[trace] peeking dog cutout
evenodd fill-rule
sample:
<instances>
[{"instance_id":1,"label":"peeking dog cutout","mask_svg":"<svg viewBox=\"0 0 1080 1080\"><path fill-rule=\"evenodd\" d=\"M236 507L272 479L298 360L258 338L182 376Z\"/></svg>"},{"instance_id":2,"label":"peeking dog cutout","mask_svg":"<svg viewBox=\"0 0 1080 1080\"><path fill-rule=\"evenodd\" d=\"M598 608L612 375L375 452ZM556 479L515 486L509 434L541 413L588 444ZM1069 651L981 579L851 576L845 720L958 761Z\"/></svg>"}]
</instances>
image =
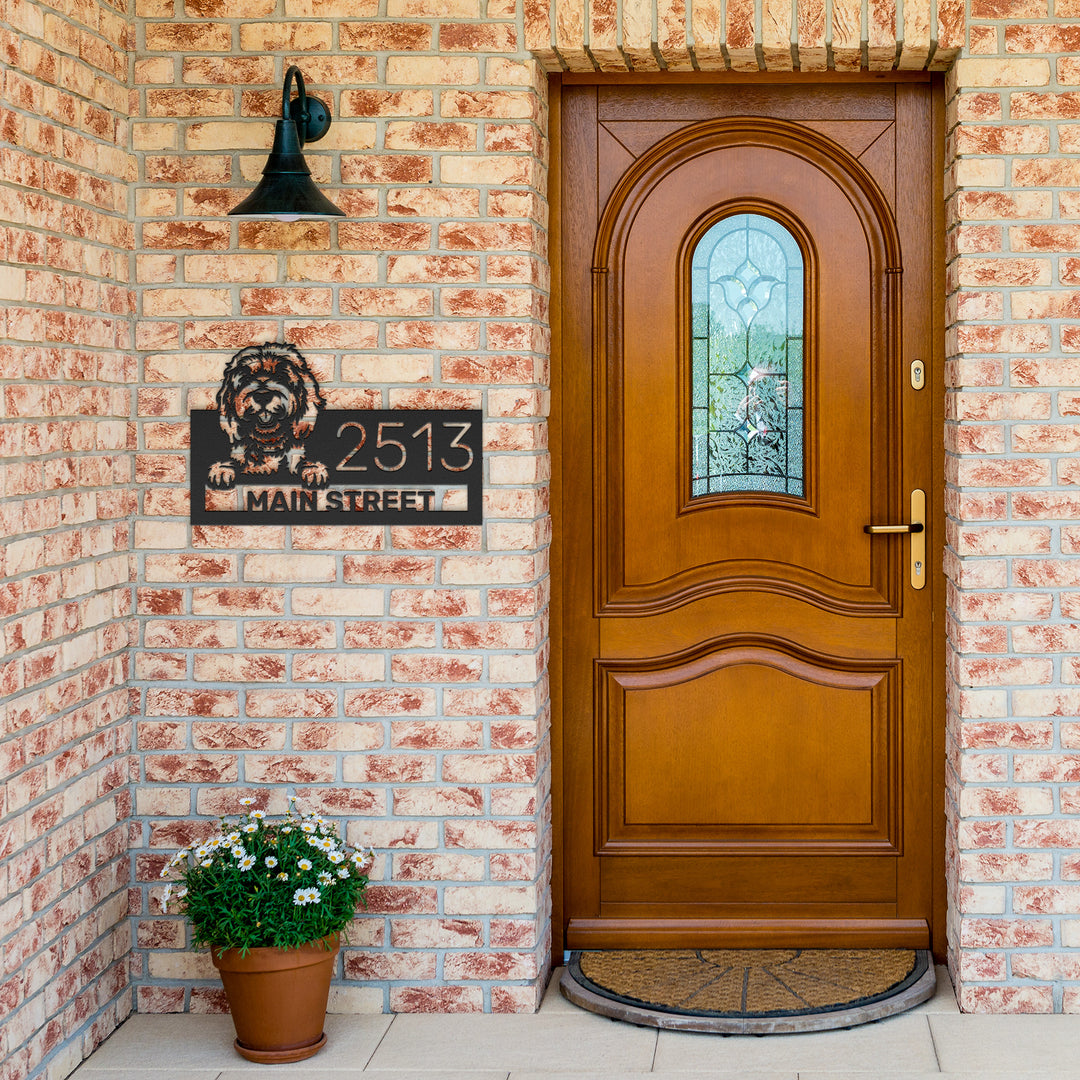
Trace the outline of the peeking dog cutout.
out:
<instances>
[{"instance_id":1,"label":"peeking dog cutout","mask_svg":"<svg viewBox=\"0 0 1080 1080\"><path fill-rule=\"evenodd\" d=\"M320 462L305 457L305 444L325 403L317 382L302 354L290 344L275 343L248 347L235 354L226 367L216 400L220 425L230 443L230 460L215 462L209 469L207 483L213 489L232 489L240 477L270 477L278 473L284 463L289 473L298 477L305 488L325 488L329 482L328 469Z\"/></svg>"}]
</instances>

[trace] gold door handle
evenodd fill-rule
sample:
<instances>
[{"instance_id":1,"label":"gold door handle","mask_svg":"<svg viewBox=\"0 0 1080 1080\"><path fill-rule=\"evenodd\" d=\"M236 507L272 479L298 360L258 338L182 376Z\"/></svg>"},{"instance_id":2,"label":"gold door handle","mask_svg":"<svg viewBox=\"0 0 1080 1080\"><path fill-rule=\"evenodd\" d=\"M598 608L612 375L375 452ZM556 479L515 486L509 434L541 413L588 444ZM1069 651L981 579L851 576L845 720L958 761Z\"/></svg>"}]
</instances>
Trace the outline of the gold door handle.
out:
<instances>
[{"instance_id":1,"label":"gold door handle","mask_svg":"<svg viewBox=\"0 0 1080 1080\"><path fill-rule=\"evenodd\" d=\"M875 535L882 534L894 534L919 533L924 530L924 524L919 522L904 524L876 525L864 525L864 532Z\"/></svg>"},{"instance_id":2,"label":"gold door handle","mask_svg":"<svg viewBox=\"0 0 1080 1080\"><path fill-rule=\"evenodd\" d=\"M911 493L910 506L910 522L905 524L865 525L863 531L870 535L891 534L910 534L910 582L913 589L922 589L926 584L925 525L926 502L925 493L922 489L913 489Z\"/></svg>"}]
</instances>

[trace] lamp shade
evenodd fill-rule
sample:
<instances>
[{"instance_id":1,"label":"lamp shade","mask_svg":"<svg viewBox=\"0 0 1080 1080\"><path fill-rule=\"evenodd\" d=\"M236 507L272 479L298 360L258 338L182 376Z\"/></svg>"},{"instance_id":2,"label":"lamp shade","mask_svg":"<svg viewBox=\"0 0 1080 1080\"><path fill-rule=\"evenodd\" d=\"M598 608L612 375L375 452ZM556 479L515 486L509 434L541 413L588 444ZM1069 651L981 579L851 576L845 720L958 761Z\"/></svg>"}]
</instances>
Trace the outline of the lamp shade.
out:
<instances>
[{"instance_id":1,"label":"lamp shade","mask_svg":"<svg viewBox=\"0 0 1080 1080\"><path fill-rule=\"evenodd\" d=\"M291 66L286 74L283 92L282 117L276 121L274 141L259 184L239 205L229 212L230 216L266 218L271 217L289 221L303 219L345 216L343 211L331 202L315 185L302 152L304 142L321 138L330 125L329 114L322 102L307 98L302 76L296 66ZM289 102L290 82L295 76L300 97Z\"/></svg>"}]
</instances>

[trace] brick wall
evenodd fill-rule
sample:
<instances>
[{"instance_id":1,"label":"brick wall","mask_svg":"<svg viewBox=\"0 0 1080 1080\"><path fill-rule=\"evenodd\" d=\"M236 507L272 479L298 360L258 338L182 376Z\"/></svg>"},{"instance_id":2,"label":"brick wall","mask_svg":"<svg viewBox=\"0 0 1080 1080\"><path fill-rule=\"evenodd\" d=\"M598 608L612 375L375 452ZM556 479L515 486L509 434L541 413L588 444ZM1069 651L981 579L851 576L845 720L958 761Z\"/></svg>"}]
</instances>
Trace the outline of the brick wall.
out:
<instances>
[{"instance_id":1,"label":"brick wall","mask_svg":"<svg viewBox=\"0 0 1080 1080\"><path fill-rule=\"evenodd\" d=\"M1080 240L1080 27L1075 6L1058 3L1052 20L1044 0L972 5L968 54L949 76L949 290L947 469L949 628L948 788L951 962L964 1009L982 1011L1080 1012L1080 685L1080 576L1076 450L1080 449L1080 294L1077 290Z\"/></svg>"},{"instance_id":2,"label":"brick wall","mask_svg":"<svg viewBox=\"0 0 1080 1080\"><path fill-rule=\"evenodd\" d=\"M133 176L128 127L127 15L104 2L56 7L26 1L5 3L0 14L0 494L0 628L3 634L0 690L0 1077L65 1076L130 1011L127 829L130 812L128 661L131 629L130 516L134 509L129 424L136 371L132 349L130 182Z\"/></svg>"},{"instance_id":3,"label":"brick wall","mask_svg":"<svg viewBox=\"0 0 1080 1080\"><path fill-rule=\"evenodd\" d=\"M149 1012L223 1007L205 958L186 952L183 923L159 914L156 875L165 855L247 794L274 811L294 792L379 851L370 913L358 920L335 983L335 1008L347 1010L532 1010L548 957L550 832L547 455L546 81L542 70L947 68L948 664L950 963L967 1010L1080 1012L1080 513L1074 452L1080 445L1080 10L1069 0L1013 0L863 5L791 5L590 3L446 0L139 0L133 13L85 3L67 14L24 0L0 8L4 63L0 115L0 253L4 611L0 943L4 944L2 1078L63 1074L126 1013L129 893L138 1007ZM331 407L482 407L486 419L485 524L473 527L191 528L187 516L188 412L210 405L226 359L244 344L292 340L311 361ZM288 62L331 104L335 126L307 155L318 182L350 216L345 222L282 225L225 218L262 170Z\"/></svg>"},{"instance_id":4,"label":"brick wall","mask_svg":"<svg viewBox=\"0 0 1080 1080\"><path fill-rule=\"evenodd\" d=\"M140 502L135 528L140 636L133 663L138 695L137 994L140 1011L220 1010L222 992L206 958L186 952L183 922L159 915L157 874L165 856L246 794L276 812L290 793L346 826L349 839L378 849L369 904L340 960L334 1007L346 1010L534 1010L548 960L549 805L546 476L547 290L545 177L546 79L522 51L515 5L504 0L287 1L283 20L272 0L224 0L185 6L157 0L139 6L133 135L141 170L135 187L140 375L135 470ZM187 524L188 413L211 405L228 356L242 346L279 339L297 345L313 367L330 408L481 408L485 415L484 525L463 527L331 526L195 527ZM327 138L306 151L312 172L349 221L284 224L223 219L262 171L280 104L284 69L298 62L310 93L328 100L334 120Z\"/></svg>"}]
</instances>

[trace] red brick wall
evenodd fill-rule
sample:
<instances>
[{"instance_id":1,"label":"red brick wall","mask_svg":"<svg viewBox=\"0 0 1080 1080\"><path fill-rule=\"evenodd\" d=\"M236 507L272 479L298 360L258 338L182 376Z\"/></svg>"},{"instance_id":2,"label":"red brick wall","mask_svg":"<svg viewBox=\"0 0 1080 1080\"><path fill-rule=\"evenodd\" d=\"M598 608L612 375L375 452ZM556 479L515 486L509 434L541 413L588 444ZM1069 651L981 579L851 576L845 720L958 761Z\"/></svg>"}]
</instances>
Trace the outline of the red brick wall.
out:
<instances>
[{"instance_id":1,"label":"red brick wall","mask_svg":"<svg viewBox=\"0 0 1080 1080\"><path fill-rule=\"evenodd\" d=\"M128 149L128 20L124 11L96 1L61 9L24 0L4 4L0 24L0 410L0 530L0 619L4 645L0 671L0 990L0 1076L64 1075L130 1011L127 831L131 809L129 771L132 727L128 690L131 617L132 412L136 369L132 348L130 184L134 163Z\"/></svg>"},{"instance_id":2,"label":"red brick wall","mask_svg":"<svg viewBox=\"0 0 1080 1080\"><path fill-rule=\"evenodd\" d=\"M222 992L205 959L186 951L184 925L159 912L157 874L164 856L245 794L278 811L289 793L341 822L350 839L378 849L369 912L358 921L338 972L335 1007L364 1010L533 1010L548 960L549 784L547 657L548 541L545 429L548 338L545 181L546 79L520 49L515 3L501 0L327 0L286 4L283 20L265 0L187 5L159 2L139 8L133 139L141 165L136 191L139 381L136 469L140 506L135 528L140 636L133 667L138 694L137 982L140 1011L220 1010ZM451 528L378 526L191 527L187 521L188 412L211 404L226 361L241 346L277 339L297 344L311 364L331 408L481 408L485 415L484 525ZM266 162L286 64L295 61L335 118L328 137L306 152L313 174L350 221L280 224L223 218L249 189Z\"/></svg>"}]
</instances>

